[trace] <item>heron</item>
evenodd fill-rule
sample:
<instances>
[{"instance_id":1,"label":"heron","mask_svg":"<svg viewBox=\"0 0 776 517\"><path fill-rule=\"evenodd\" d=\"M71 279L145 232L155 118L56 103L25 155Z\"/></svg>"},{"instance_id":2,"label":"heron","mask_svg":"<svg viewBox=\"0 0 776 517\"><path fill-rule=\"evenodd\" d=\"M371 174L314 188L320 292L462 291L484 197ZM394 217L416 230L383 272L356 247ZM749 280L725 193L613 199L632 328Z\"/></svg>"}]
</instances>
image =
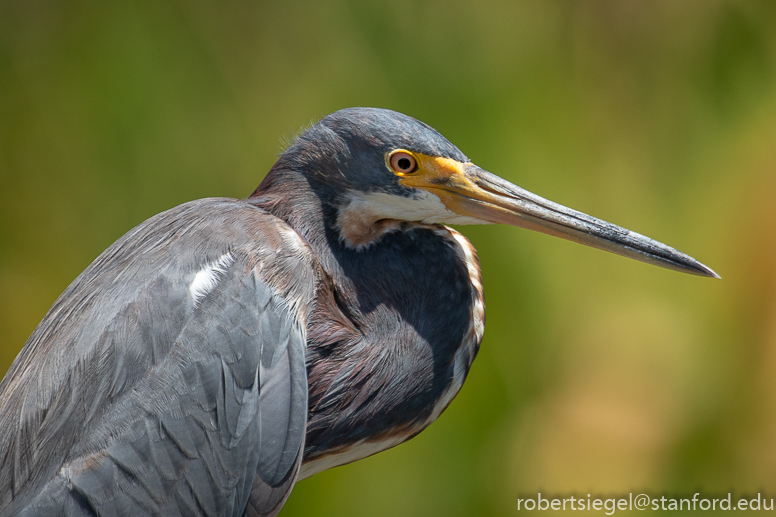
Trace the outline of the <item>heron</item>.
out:
<instances>
[{"instance_id":1,"label":"heron","mask_svg":"<svg viewBox=\"0 0 776 517\"><path fill-rule=\"evenodd\" d=\"M438 418L461 389L484 337L485 306L476 249L452 225L503 223L542 232L674 270L710 277L719 275L695 259L654 240L539 197L473 164L461 151L433 128L407 115L379 108L348 108L327 116L294 139L248 199L210 198L189 202L154 216L128 232L102 253L60 296L31 335L0 384L0 516L195 515L262 516L278 514L297 480L378 453L414 437Z\"/></svg>"}]
</instances>

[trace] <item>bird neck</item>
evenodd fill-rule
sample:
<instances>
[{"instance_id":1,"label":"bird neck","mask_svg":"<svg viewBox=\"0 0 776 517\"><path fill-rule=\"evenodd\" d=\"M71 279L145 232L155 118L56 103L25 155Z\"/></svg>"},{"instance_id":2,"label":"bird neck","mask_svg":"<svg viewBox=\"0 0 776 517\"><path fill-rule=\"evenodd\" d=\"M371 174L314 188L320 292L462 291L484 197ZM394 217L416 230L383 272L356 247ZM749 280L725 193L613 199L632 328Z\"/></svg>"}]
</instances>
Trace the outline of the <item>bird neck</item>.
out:
<instances>
[{"instance_id":1,"label":"bird neck","mask_svg":"<svg viewBox=\"0 0 776 517\"><path fill-rule=\"evenodd\" d=\"M324 220L326 211L322 197L314 191L308 180L304 176L290 167L285 166L281 159L270 171L261 183L248 199L249 202L258 206L286 222L317 252L324 246L326 225Z\"/></svg>"},{"instance_id":2,"label":"bird neck","mask_svg":"<svg viewBox=\"0 0 776 517\"><path fill-rule=\"evenodd\" d=\"M347 209L352 205L352 199L343 199L340 191L330 185L319 183L298 171L298 167L288 163L281 157L256 190L247 200L288 223L312 248L325 271L334 278L337 283L342 277L341 267L335 255L343 249L364 250L377 241L388 231L401 228L402 224L397 221L378 220L377 216L370 218L362 213L360 218L349 217Z\"/></svg>"},{"instance_id":3,"label":"bird neck","mask_svg":"<svg viewBox=\"0 0 776 517\"><path fill-rule=\"evenodd\" d=\"M361 251L345 245L339 237L337 226L338 205L329 197L334 195L300 174L276 165L249 201L287 222L311 247L324 271L316 303L307 327L307 349L309 408L303 476L378 452L412 437L436 419L460 388L481 343L484 308L476 254L470 244L455 231L441 226L406 223L398 231L388 233L373 246ZM352 385L350 392L340 387Z\"/></svg>"}]
</instances>

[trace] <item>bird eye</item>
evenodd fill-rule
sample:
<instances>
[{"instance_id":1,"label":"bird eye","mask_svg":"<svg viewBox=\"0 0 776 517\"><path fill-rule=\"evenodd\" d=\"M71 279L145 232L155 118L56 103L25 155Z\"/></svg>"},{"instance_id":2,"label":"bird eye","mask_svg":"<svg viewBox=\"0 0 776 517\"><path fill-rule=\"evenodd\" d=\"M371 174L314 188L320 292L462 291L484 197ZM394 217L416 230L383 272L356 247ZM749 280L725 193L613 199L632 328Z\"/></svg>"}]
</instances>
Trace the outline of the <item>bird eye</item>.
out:
<instances>
[{"instance_id":1,"label":"bird eye","mask_svg":"<svg viewBox=\"0 0 776 517\"><path fill-rule=\"evenodd\" d=\"M417 162L414 156L405 151L396 151L390 157L390 166L397 174L406 174L414 172L417 168Z\"/></svg>"}]
</instances>

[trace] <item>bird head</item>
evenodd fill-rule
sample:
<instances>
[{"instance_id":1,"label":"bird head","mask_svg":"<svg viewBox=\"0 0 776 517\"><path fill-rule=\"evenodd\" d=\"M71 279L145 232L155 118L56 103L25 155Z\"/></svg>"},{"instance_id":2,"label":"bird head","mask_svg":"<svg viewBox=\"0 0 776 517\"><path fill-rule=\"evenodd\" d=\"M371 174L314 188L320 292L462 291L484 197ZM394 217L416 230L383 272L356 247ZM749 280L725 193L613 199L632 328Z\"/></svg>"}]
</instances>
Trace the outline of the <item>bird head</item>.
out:
<instances>
[{"instance_id":1,"label":"bird head","mask_svg":"<svg viewBox=\"0 0 776 517\"><path fill-rule=\"evenodd\" d=\"M300 135L276 164L276 168L290 167L303 173L308 183L325 204L334 208L333 225L345 246L365 250L387 232L402 229L402 223L449 224L480 224L503 223L552 235L663 267L699 275L717 277L716 273L696 260L668 246L636 233L545 199L511 183L475 165L453 144L431 127L411 117L390 110L374 108L349 108L332 113Z\"/></svg>"}]
</instances>

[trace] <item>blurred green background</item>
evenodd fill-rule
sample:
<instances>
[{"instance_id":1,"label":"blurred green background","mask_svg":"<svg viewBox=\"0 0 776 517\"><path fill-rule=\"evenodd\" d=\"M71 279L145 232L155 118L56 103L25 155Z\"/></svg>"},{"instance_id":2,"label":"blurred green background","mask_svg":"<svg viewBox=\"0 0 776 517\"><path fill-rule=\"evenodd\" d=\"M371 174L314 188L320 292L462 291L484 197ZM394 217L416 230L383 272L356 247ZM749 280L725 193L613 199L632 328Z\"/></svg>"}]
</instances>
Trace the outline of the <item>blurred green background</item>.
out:
<instances>
[{"instance_id":1,"label":"blurred green background","mask_svg":"<svg viewBox=\"0 0 776 517\"><path fill-rule=\"evenodd\" d=\"M191 199L214 196L245 197L255 188L287 141L305 124L347 106L387 106L435 126L479 165L541 195L676 246L720 272L722 281L682 275L520 229L494 226L462 228L480 252L488 310L485 340L463 391L437 423L406 445L298 483L281 516L511 516L518 495L648 492L658 494L776 492L776 3L768 1L675 0L515 1L185 1L7 0L0 3L0 373L4 373L32 330L64 288L110 243L149 216Z\"/></svg>"}]
</instances>

